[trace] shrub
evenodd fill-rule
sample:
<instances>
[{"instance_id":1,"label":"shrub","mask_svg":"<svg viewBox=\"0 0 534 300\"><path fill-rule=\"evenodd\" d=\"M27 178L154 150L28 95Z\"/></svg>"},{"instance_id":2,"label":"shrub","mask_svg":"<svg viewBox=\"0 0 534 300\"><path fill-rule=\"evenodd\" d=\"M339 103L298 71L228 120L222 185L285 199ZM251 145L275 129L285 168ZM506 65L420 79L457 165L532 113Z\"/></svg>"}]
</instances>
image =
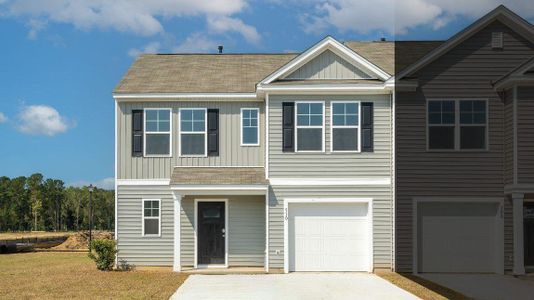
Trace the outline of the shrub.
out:
<instances>
[{"instance_id":1,"label":"shrub","mask_svg":"<svg viewBox=\"0 0 534 300\"><path fill-rule=\"evenodd\" d=\"M117 252L116 247L116 243L114 240L106 239L98 239L92 241L90 245L89 257L94 260L98 269L103 271L107 271L112 270Z\"/></svg>"}]
</instances>

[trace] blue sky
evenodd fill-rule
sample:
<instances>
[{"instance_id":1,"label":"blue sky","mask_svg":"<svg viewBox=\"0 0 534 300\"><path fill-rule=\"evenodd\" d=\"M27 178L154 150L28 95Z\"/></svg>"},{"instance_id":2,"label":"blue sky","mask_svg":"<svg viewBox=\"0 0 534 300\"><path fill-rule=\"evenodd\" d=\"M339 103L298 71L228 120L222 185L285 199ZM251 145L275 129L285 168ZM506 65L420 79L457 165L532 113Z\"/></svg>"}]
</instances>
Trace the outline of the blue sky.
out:
<instances>
[{"instance_id":1,"label":"blue sky","mask_svg":"<svg viewBox=\"0 0 534 300\"><path fill-rule=\"evenodd\" d=\"M0 176L27 176L34 172L41 172L47 177L60 178L68 184L79 185L91 182L104 187L112 187L114 172L114 127L112 90L138 54L144 52L216 52L216 46L223 43L226 52L270 52L301 51L309 47L326 35L331 35L340 40L376 40L380 38L406 40L421 39L428 40L445 39L496 6L501 2L481 0L474 1L411 0L393 5L394 0L334 0L330 1L296 0L249 1L245 0L155 0L151 1L131 0L50 0L46 1L0 0L0 34L2 41L0 60ZM511 1L504 3L531 21L534 16L534 8L525 0Z\"/></svg>"}]
</instances>

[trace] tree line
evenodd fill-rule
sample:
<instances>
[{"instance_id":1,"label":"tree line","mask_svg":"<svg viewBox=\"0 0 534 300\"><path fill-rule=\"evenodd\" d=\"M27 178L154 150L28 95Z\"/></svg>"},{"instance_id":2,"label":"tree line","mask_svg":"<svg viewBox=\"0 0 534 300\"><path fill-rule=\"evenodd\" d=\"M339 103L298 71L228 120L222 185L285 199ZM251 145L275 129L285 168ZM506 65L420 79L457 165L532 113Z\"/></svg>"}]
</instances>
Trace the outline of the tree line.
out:
<instances>
[{"instance_id":1,"label":"tree line","mask_svg":"<svg viewBox=\"0 0 534 300\"><path fill-rule=\"evenodd\" d=\"M87 187L66 187L63 181L50 178L45 179L42 174L36 173L28 177L23 176L14 178L0 177L0 231L70 231L87 230L89 226L89 191ZM93 229L102 230L114 230L114 191L95 188L92 195Z\"/></svg>"}]
</instances>

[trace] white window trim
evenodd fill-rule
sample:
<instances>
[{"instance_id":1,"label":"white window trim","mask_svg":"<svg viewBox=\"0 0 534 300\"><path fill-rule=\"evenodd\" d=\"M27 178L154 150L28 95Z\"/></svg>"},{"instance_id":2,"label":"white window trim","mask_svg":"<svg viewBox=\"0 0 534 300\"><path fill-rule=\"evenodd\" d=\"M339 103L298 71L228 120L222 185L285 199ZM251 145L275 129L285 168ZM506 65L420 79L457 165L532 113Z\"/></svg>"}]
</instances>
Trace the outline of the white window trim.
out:
<instances>
[{"instance_id":1,"label":"white window trim","mask_svg":"<svg viewBox=\"0 0 534 300\"><path fill-rule=\"evenodd\" d=\"M194 201L194 269L201 268L228 268L228 251L229 229L228 222L229 210L228 199L199 199L195 198ZM198 202L225 202L225 261L224 265L217 264L199 265L198 262L198 229L197 231L198 225Z\"/></svg>"},{"instance_id":2,"label":"white window trim","mask_svg":"<svg viewBox=\"0 0 534 300\"><path fill-rule=\"evenodd\" d=\"M427 152L485 152L489 151L489 119L490 115L489 108L489 100L486 98L432 98L427 100L425 109L426 119L426 148ZM484 125L485 127L485 147L480 149L460 149L460 126L480 126L483 124L460 124L460 101L485 101L486 107L486 121ZM455 124L429 124L429 117L428 106L430 102L434 102L438 101L455 101ZM454 149L430 149L429 144L429 136L430 138L429 129L432 126L436 126L443 127L445 126L454 127Z\"/></svg>"},{"instance_id":3,"label":"white window trim","mask_svg":"<svg viewBox=\"0 0 534 300\"><path fill-rule=\"evenodd\" d=\"M295 153L325 153L325 139L326 141L325 132L325 101L317 101L311 100L309 101L295 101L294 117L295 123L295 138L294 136ZM309 104L312 103L322 103L323 108L322 115L322 126L299 126L297 118L298 114L298 104ZM313 128L318 129L319 127L322 131L322 150L298 150L298 128Z\"/></svg>"},{"instance_id":4,"label":"white window trim","mask_svg":"<svg viewBox=\"0 0 534 300\"><path fill-rule=\"evenodd\" d=\"M142 221L142 236L145 237L161 237L161 227L162 229L161 222L161 199L142 199L142 207L141 211ZM145 217L144 213L145 207L145 202L147 201L157 201L158 203L158 217ZM145 234L145 219L158 219L158 234Z\"/></svg>"},{"instance_id":5,"label":"white window trim","mask_svg":"<svg viewBox=\"0 0 534 300\"><path fill-rule=\"evenodd\" d=\"M331 101L330 106L330 152L335 153L361 153L361 101ZM358 128L358 135L357 139L358 145L358 150L334 150L334 146L333 131L336 128ZM333 122L334 115L333 112L333 104L358 104L358 126L352 125L334 125Z\"/></svg>"},{"instance_id":6,"label":"white window trim","mask_svg":"<svg viewBox=\"0 0 534 300\"><path fill-rule=\"evenodd\" d=\"M173 116L172 112L172 108L144 108L143 111L143 156L146 157L172 157L172 145L173 141L172 136L173 136L172 131L173 121L172 123ZM146 112L152 110L165 110L169 111L170 116L169 117L169 131L165 132L147 132L146 127ZM146 152L147 147L146 140L146 135L149 134L168 134L169 136L169 154L164 155L160 155L148 154Z\"/></svg>"},{"instance_id":7,"label":"white window trim","mask_svg":"<svg viewBox=\"0 0 534 300\"><path fill-rule=\"evenodd\" d=\"M260 146L260 109L258 108L251 108L245 107L240 109L240 146L245 147L255 147ZM244 143L243 138L244 138L243 133L243 111L246 110L253 110L257 111L257 143Z\"/></svg>"},{"instance_id":8,"label":"white window trim","mask_svg":"<svg viewBox=\"0 0 534 300\"><path fill-rule=\"evenodd\" d=\"M207 157L207 152L208 144L207 146L208 141L207 140L207 108L180 108L178 112L179 135L179 157ZM202 132L198 131L188 132L183 132L181 129L181 111L183 110L200 110L204 111L204 118L205 122L204 131ZM204 154L202 155L186 155L182 154L182 142L181 138L182 134L204 134Z\"/></svg>"}]
</instances>

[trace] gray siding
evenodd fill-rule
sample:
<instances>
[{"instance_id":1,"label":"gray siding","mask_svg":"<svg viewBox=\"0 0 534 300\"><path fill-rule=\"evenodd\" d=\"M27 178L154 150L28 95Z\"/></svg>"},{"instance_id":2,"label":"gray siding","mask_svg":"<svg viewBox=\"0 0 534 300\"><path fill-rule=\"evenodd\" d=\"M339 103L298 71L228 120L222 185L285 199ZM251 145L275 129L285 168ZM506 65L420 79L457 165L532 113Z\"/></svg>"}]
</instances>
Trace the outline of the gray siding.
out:
<instances>
[{"instance_id":1,"label":"gray siding","mask_svg":"<svg viewBox=\"0 0 534 300\"><path fill-rule=\"evenodd\" d=\"M412 202L414 197L440 196L445 197L504 197L504 104L490 83L508 72L534 54L534 45L496 21L418 72L420 87L416 93L397 93L397 102L397 206L396 224L397 232L397 271L411 271L412 263ZM471 152L426 152L426 102L427 98L489 98L489 151ZM494 30L504 32L504 49L500 51L491 50L491 35ZM505 255L506 269L511 269L510 252L511 238L510 227L506 225ZM505 218L510 218L510 209L507 204L505 208ZM509 220L505 219L505 223L510 225Z\"/></svg>"},{"instance_id":2,"label":"gray siding","mask_svg":"<svg viewBox=\"0 0 534 300\"><path fill-rule=\"evenodd\" d=\"M181 264L185 267L191 267L194 263L194 199L228 199L228 262L229 266L264 266L265 240L265 196L187 196L182 199L181 222Z\"/></svg>"},{"instance_id":3,"label":"gray siding","mask_svg":"<svg viewBox=\"0 0 534 300\"><path fill-rule=\"evenodd\" d=\"M518 93L518 106L517 113L518 123L517 121L518 129L517 133L518 135L518 146L517 150L518 160L518 184L534 184L534 87L518 87L517 91Z\"/></svg>"},{"instance_id":4,"label":"gray siding","mask_svg":"<svg viewBox=\"0 0 534 300\"><path fill-rule=\"evenodd\" d=\"M513 119L513 103L514 95L513 90L506 90L504 97L504 132L503 136L504 140L504 184L513 184L514 176L514 132L513 128L514 124Z\"/></svg>"},{"instance_id":5,"label":"gray siding","mask_svg":"<svg viewBox=\"0 0 534 300\"><path fill-rule=\"evenodd\" d=\"M319 197L330 198L342 197L347 198L373 198L373 236L374 268L391 268L393 248L392 233L392 215L393 211L391 190L390 186L290 186L273 186L270 192L269 211L269 262L270 268L284 268L284 198L293 198L297 197L304 198L315 198ZM277 249L281 254L276 254Z\"/></svg>"},{"instance_id":6,"label":"gray siding","mask_svg":"<svg viewBox=\"0 0 534 300\"><path fill-rule=\"evenodd\" d=\"M325 51L286 77L285 79L367 79L372 77L329 50Z\"/></svg>"},{"instance_id":7,"label":"gray siding","mask_svg":"<svg viewBox=\"0 0 534 300\"><path fill-rule=\"evenodd\" d=\"M173 243L174 239L173 209L174 205L171 191L168 186L118 186L118 213L117 217L118 225L118 255L119 261L124 260L133 265L166 266L172 266L174 255L173 251L174 247ZM161 237L142 237L142 199L161 199Z\"/></svg>"},{"instance_id":8,"label":"gray siding","mask_svg":"<svg viewBox=\"0 0 534 300\"><path fill-rule=\"evenodd\" d=\"M207 102L199 100L198 102L185 101L167 102L144 102L120 103L117 117L118 147L118 179L137 179L170 178L173 166L264 166L264 160L264 119L264 104L260 102ZM220 112L219 145L220 152L218 157L192 158L179 157L178 110L183 107L219 108ZM132 157L131 152L132 147L131 116L132 109L141 109L150 107L165 108L173 108L172 125L172 158L154 158ZM260 147L240 147L240 108L255 108L260 107Z\"/></svg>"},{"instance_id":9,"label":"gray siding","mask_svg":"<svg viewBox=\"0 0 534 300\"><path fill-rule=\"evenodd\" d=\"M307 96L271 95L269 101L269 178L284 177L317 177L321 178L330 177L338 178L347 177L382 178L391 176L392 152L391 148L392 130L391 107L390 95L364 95L342 96L323 96L311 95ZM330 122L330 103L334 100L347 100L370 101L374 102L374 152L352 153L331 153ZM282 103L286 101L306 101L308 100L325 101L325 153L282 153Z\"/></svg>"}]
</instances>

